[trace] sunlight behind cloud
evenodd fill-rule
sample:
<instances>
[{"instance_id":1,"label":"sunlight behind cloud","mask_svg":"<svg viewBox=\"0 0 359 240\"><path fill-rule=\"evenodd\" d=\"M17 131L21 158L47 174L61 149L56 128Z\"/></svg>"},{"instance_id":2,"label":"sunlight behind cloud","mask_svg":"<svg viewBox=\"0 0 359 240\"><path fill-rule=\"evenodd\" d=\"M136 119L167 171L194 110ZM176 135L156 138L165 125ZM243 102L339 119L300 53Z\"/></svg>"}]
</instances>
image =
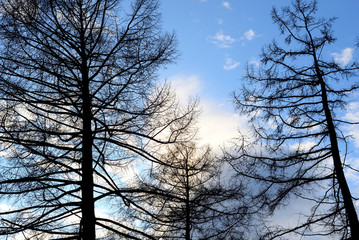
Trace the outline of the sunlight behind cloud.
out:
<instances>
[{"instance_id":1,"label":"sunlight behind cloud","mask_svg":"<svg viewBox=\"0 0 359 240\"><path fill-rule=\"evenodd\" d=\"M218 104L210 101L201 101L202 113L199 120L199 125L200 129L199 132L200 142L203 144L210 144L216 151L228 141L238 136L239 127L243 132L246 127L246 118L232 112L227 111Z\"/></svg>"},{"instance_id":2,"label":"sunlight behind cloud","mask_svg":"<svg viewBox=\"0 0 359 240\"><path fill-rule=\"evenodd\" d=\"M181 102L186 101L190 98L197 96L200 91L200 82L199 77L195 75L186 76L176 75L178 76L173 76L168 79L172 87L175 91L177 96L180 100Z\"/></svg>"},{"instance_id":3,"label":"sunlight behind cloud","mask_svg":"<svg viewBox=\"0 0 359 240\"><path fill-rule=\"evenodd\" d=\"M209 144L216 150L226 142L238 136L239 127L241 127L241 131L245 131L246 127L246 118L225 109L222 105L210 100L201 98L200 101L201 114L198 121L199 133L198 135L200 144ZM189 76L178 76L170 77L169 80L176 93L176 94L181 101L186 101L191 97L195 97L200 93L201 79L195 75L191 75Z\"/></svg>"}]
</instances>

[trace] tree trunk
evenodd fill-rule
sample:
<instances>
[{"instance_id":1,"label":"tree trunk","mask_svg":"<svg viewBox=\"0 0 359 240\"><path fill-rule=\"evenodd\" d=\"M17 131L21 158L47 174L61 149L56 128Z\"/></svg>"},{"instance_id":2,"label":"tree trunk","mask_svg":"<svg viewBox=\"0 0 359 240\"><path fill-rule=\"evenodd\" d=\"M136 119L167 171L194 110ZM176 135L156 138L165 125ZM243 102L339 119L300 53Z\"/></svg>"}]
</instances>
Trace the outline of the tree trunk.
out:
<instances>
[{"instance_id":1,"label":"tree trunk","mask_svg":"<svg viewBox=\"0 0 359 240\"><path fill-rule=\"evenodd\" d=\"M84 25L84 14L82 10L83 6L79 2L81 27L80 32L81 64L82 86L83 115L83 120L82 152L82 180L81 187L82 192L81 207L82 213L80 239L85 240L95 240L96 238L95 225L96 227L95 208L93 190L94 190L93 167L93 162L92 149L93 143L92 128L92 108L90 92L90 85L88 63L88 58L86 48L86 31Z\"/></svg>"},{"instance_id":2,"label":"tree trunk","mask_svg":"<svg viewBox=\"0 0 359 240\"><path fill-rule=\"evenodd\" d=\"M328 131L330 136L331 150L332 154L335 173L337 178L344 202L344 206L349 224L351 232L351 239L359 239L359 224L357 214L355 209L350 191L344 173L340 155L335 128L332 117L331 112L329 108L326 89L325 83L320 71L318 64L315 61L317 75L321 88L322 101L326 119Z\"/></svg>"},{"instance_id":3,"label":"tree trunk","mask_svg":"<svg viewBox=\"0 0 359 240\"><path fill-rule=\"evenodd\" d=\"M190 187L189 176L189 172L188 159L186 159L186 196L186 227L185 231L186 231L185 235L185 239L187 240L191 240L190 233L191 229L191 225L190 210L191 212L190 205Z\"/></svg>"},{"instance_id":4,"label":"tree trunk","mask_svg":"<svg viewBox=\"0 0 359 240\"><path fill-rule=\"evenodd\" d=\"M92 114L91 113L91 103L89 91L88 75L85 73L83 76L83 117L83 133L82 156L82 200L81 204L82 210L82 226L81 239L88 240L96 240L95 231L95 211L93 191L94 184L93 175L93 168L92 164L93 160L92 153L92 147L93 143L91 125Z\"/></svg>"},{"instance_id":5,"label":"tree trunk","mask_svg":"<svg viewBox=\"0 0 359 240\"><path fill-rule=\"evenodd\" d=\"M95 240L96 238L95 228L96 224L95 213L95 208L93 190L94 190L93 167L93 158L92 153L93 139L91 126L92 124L92 113L90 91L89 76L89 72L87 64L87 60L85 38L85 32L82 28L81 41L81 56L82 62L81 71L82 77L82 89L83 111L83 122L82 151L82 181L81 185L82 195L81 203L82 217L82 222L80 239L87 240Z\"/></svg>"},{"instance_id":6,"label":"tree trunk","mask_svg":"<svg viewBox=\"0 0 359 240\"><path fill-rule=\"evenodd\" d=\"M91 118L91 109L88 102L88 97L84 97L83 130L82 163L82 185L81 183L82 191L82 233L81 239L88 240L95 240L95 215L94 210L95 208L94 203L93 188L94 182L93 178L92 155L92 145Z\"/></svg>"}]
</instances>

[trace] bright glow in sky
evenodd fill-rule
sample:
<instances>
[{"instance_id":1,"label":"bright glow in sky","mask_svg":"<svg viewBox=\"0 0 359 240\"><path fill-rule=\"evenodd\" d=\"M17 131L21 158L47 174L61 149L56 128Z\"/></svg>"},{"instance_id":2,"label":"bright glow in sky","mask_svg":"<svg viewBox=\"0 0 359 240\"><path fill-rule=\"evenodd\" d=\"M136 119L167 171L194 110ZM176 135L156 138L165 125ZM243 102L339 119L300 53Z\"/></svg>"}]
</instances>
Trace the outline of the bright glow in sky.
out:
<instances>
[{"instance_id":1,"label":"bright glow in sky","mask_svg":"<svg viewBox=\"0 0 359 240\"><path fill-rule=\"evenodd\" d=\"M181 55L176 65L171 65L161 76L172 83L178 95L184 99L191 95L200 96L202 115L200 120L202 143L210 143L215 147L229 139L238 136L237 129L246 129L246 119L235 113L230 94L240 86L246 64L259 65L258 57L263 46L270 43L274 38L281 39L278 28L271 20L271 10L274 5L279 9L283 6L287 6L291 1L283 0L162 0L163 26L167 31L175 31L178 38L178 48ZM337 17L333 29L337 41L322 53L327 59L333 59L341 65L346 65L359 60L359 49L355 46L355 42L359 37L359 30L357 26L359 22L359 0L353 0L339 1L335 0L318 0L318 16L326 18ZM358 168L359 126L352 126L344 131L356 138L349 145L350 154L347 158L346 163ZM359 120L359 94L354 94L347 110L339 113L343 118ZM359 190L359 178L357 173L347 169L346 173L353 194L358 196ZM284 219L274 215L277 223L295 221L295 219L289 220L287 214ZM294 202L290 208L296 213L295 205L302 206L301 202ZM359 206L359 200L355 205Z\"/></svg>"},{"instance_id":2,"label":"bright glow in sky","mask_svg":"<svg viewBox=\"0 0 359 240\"><path fill-rule=\"evenodd\" d=\"M273 5L279 9L283 6L287 6L292 1L284 0L179 0L162 0L161 9L163 20L163 28L168 31L174 31L178 39L178 48L180 56L176 64L170 66L163 73L161 77L170 80L175 80L174 87L178 89L178 95L185 99L190 95L199 96L202 106L202 118L200 122L203 126L202 137L207 138L208 141L214 139L213 128L217 128L214 145L220 144L227 139L235 136L239 127L244 128L244 119L233 113L233 105L231 101L230 94L240 86L246 64L259 65L258 57L263 46L270 43L274 38L280 39L278 27L272 23L271 10ZM338 17L334 26L334 36L338 38L337 42L323 53L328 59L332 58L342 65L350 64L354 58L358 60L359 50L355 46L355 41L359 36L359 30L356 26L359 21L359 0L338 1L334 0L319 0L318 9L318 16L327 18ZM211 123L217 123L212 126Z\"/></svg>"}]
</instances>

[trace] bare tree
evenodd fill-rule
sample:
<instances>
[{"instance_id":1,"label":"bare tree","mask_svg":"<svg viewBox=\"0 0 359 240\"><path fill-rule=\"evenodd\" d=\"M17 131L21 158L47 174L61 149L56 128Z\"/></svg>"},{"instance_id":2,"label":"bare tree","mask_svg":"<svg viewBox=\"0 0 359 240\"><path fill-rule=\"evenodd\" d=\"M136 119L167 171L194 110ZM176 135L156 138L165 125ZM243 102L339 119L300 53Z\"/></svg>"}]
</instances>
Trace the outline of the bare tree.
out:
<instances>
[{"instance_id":1,"label":"bare tree","mask_svg":"<svg viewBox=\"0 0 359 240\"><path fill-rule=\"evenodd\" d=\"M290 196L312 201L312 213L307 216L293 228L273 231L267 238L279 238L285 234L318 235L342 234L343 238L351 236L351 239L359 239L359 224L354 203L355 199L350 192L343 168L348 166L345 162L348 137L343 134L342 126L346 124L358 124L345 121L336 116L337 111L345 108L347 96L359 87L355 80L358 63L345 66L337 63L330 59L326 59L325 48L335 41L331 29L334 19L317 18L317 1L294 0L291 7L285 7L279 12L273 7L272 16L274 22L279 26L285 47L275 41L263 49L260 68L248 66L247 71L246 82L241 90L235 96L236 107L242 112L250 115L254 135L252 147L237 144L240 156L230 156L230 162L240 175L250 178L257 184L259 190L254 192L254 198L262 209L267 208L272 212L279 206L286 203Z\"/></svg>"},{"instance_id":2,"label":"bare tree","mask_svg":"<svg viewBox=\"0 0 359 240\"><path fill-rule=\"evenodd\" d=\"M190 124L195 113L195 103L184 109L178 109L177 103L168 86L156 84L156 72L160 67L172 62L176 54L173 34L162 33L159 27L158 1L154 0L119 1L115 0L20 0L1 0L0 34L2 46L0 50L1 117L0 134L2 153L2 165L0 177L0 191L3 201L12 207L1 212L0 235L25 234L27 238L49 235L53 238L96 240L96 234L106 230L129 239L153 239L141 227L123 215L131 205L131 198L140 191L137 186L125 184L123 171L128 165L137 161L161 163L155 156L150 146L173 143L180 139L182 133ZM110 203L117 204L116 212L102 216L96 216L96 209Z\"/></svg>"},{"instance_id":3,"label":"bare tree","mask_svg":"<svg viewBox=\"0 0 359 240\"><path fill-rule=\"evenodd\" d=\"M153 194L146 196L145 202L150 204L145 215L146 220L149 224L149 231L153 231L159 239L230 239L230 237L235 237L232 239L241 239L245 236L244 232L245 226L248 222L250 216L247 211L243 186L228 185L229 180L222 172L224 166L220 159L214 155L209 147L197 147L195 143L192 141L186 144L181 143L171 146L162 151L161 158L167 165L159 165L150 170L153 181L151 185L147 184L144 186Z\"/></svg>"}]
</instances>

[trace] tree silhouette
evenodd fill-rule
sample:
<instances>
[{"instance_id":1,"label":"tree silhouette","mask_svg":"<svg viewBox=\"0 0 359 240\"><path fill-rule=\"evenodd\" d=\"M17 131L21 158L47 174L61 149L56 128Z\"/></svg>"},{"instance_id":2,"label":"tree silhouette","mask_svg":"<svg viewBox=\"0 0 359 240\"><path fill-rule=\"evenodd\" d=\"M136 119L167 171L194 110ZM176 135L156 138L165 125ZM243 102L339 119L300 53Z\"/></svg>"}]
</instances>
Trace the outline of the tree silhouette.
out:
<instances>
[{"instance_id":1,"label":"tree silhouette","mask_svg":"<svg viewBox=\"0 0 359 240\"><path fill-rule=\"evenodd\" d=\"M237 150L242 154L229 156L229 160L240 176L248 177L258 184L259 190L254 192L253 196L261 208L267 208L272 212L279 206L287 203L288 198L292 196L312 202L312 212L294 227L288 229L282 228L277 231L272 229L267 238L278 238L284 234L319 235L341 234L344 238L349 236L353 239L359 239L359 223L351 194L344 174L345 160L347 154L345 146L349 137L343 135L342 126L346 124L358 124L345 121L336 116L337 111L344 108L349 94L358 89L359 85L354 82L358 67L357 62L347 67L325 58L325 48L335 41L331 30L334 19L316 18L317 1L294 0L291 7L284 7L280 13L273 7L272 18L279 27L283 40L282 44L275 41L263 49L260 67L248 66L245 85L235 96L236 107L242 112L250 115L255 141L252 146L237 145ZM284 43L286 47L280 47Z\"/></svg>"},{"instance_id":2,"label":"tree silhouette","mask_svg":"<svg viewBox=\"0 0 359 240\"><path fill-rule=\"evenodd\" d=\"M229 185L228 180L222 173L223 167L223 163L214 155L209 147L197 147L195 143L192 141L184 144L180 143L169 147L164 151L161 158L166 164L153 168L151 173L154 180L152 185L147 185L147 189L155 194L147 196L146 202L150 203L151 214L147 214L147 220L149 224L149 228L160 239L230 239L230 237L235 237L232 239L240 239L244 236L243 231L250 218L245 200L244 186Z\"/></svg>"},{"instance_id":3,"label":"tree silhouette","mask_svg":"<svg viewBox=\"0 0 359 240\"><path fill-rule=\"evenodd\" d=\"M0 136L2 151L2 164L0 176L0 190L3 201L12 207L1 212L0 235L24 234L28 238L51 236L60 239L96 239L96 233L108 231L130 239L153 239L140 228L142 227L120 215L131 207L131 198L141 190L136 185L128 185L123 179L123 169L131 163L138 161L161 163L155 156L150 146L173 143L182 138L182 133L190 124L194 116L195 103L181 110L168 86L156 84L156 72L160 67L172 62L176 56L175 38L172 34L162 33L159 27L158 1L154 0L137 0L130 3L116 0L48 0L44 1L22 0L1 0L0 36L2 44L0 56L1 112ZM95 209L110 202L117 204L116 212L98 216Z\"/></svg>"}]
</instances>

